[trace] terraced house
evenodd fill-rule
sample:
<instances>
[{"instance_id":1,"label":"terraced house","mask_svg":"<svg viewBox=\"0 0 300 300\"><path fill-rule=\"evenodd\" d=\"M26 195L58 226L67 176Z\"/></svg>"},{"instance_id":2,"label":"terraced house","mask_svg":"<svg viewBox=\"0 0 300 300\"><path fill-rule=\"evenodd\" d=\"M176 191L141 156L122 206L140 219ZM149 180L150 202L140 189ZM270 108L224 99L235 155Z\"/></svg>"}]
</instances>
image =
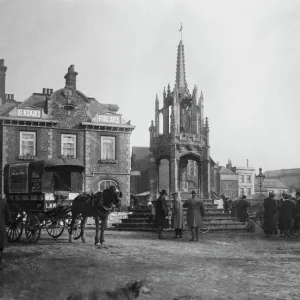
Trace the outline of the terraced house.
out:
<instances>
[{"instance_id":1,"label":"terraced house","mask_svg":"<svg viewBox=\"0 0 300 300\"><path fill-rule=\"evenodd\" d=\"M0 113L0 155L2 171L6 163L53 159L74 160L83 165L85 169L83 184L79 189L88 192L103 189L110 185L119 185L123 195L123 205L128 206L130 194L130 172L131 168L130 149L130 136L135 127L124 120L117 105L99 103L95 98L89 97L77 89L76 82L77 73L72 64L68 69L65 79L65 86L56 90L44 88L38 93L34 93L22 102L16 101L13 95L5 95L5 78L7 69L4 64L4 60L0 60L0 96L1 100ZM1 178L1 190L3 195L3 178Z\"/></svg>"}]
</instances>

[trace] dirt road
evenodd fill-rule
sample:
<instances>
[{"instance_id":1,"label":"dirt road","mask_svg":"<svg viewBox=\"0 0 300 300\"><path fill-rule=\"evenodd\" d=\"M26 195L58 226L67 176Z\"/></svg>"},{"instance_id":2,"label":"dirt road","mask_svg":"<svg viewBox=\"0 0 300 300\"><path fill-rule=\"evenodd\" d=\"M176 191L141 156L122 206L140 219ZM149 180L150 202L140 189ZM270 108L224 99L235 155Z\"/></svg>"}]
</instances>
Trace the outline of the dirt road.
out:
<instances>
[{"instance_id":1,"label":"dirt road","mask_svg":"<svg viewBox=\"0 0 300 300\"><path fill-rule=\"evenodd\" d=\"M131 280L147 278L153 282L154 291L149 299L171 299L176 296L185 295L194 295L202 299L300 299L300 238L266 238L261 235L228 233L221 234L213 233L204 234L199 242L189 242L187 235L182 239L172 239L173 232L168 232L168 240L160 240L152 233L118 232L109 231L106 236L106 246L100 249L96 248L93 244L93 231L87 231L87 244L82 244L80 240L76 241L72 244L68 243L67 234L55 240L44 234L38 244L30 245L23 239L15 244L10 244L6 250L4 258L5 270L0 273L0 299L65 299L70 292L79 289L89 289L96 287L103 289L113 289L117 286L123 285Z\"/></svg>"}]
</instances>

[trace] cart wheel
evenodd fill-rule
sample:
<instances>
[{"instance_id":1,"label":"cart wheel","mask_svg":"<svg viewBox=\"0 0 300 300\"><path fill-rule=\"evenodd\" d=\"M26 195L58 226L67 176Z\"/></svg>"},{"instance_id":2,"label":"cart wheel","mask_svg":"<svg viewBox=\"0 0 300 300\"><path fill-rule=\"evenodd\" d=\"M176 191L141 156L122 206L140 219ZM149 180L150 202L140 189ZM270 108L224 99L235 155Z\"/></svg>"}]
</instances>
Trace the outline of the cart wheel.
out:
<instances>
[{"instance_id":1,"label":"cart wheel","mask_svg":"<svg viewBox=\"0 0 300 300\"><path fill-rule=\"evenodd\" d=\"M210 222L211 221L207 220L205 217L201 219L201 224L199 228L200 233L207 233L209 231L210 227Z\"/></svg>"},{"instance_id":2,"label":"cart wheel","mask_svg":"<svg viewBox=\"0 0 300 300\"><path fill-rule=\"evenodd\" d=\"M80 238L81 236L81 226L82 218L80 215L75 221L74 225L73 226L73 232L72 230L73 239L76 240ZM67 223L68 227L68 231L70 235L70 229L71 219L68 219Z\"/></svg>"},{"instance_id":3,"label":"cart wheel","mask_svg":"<svg viewBox=\"0 0 300 300\"><path fill-rule=\"evenodd\" d=\"M32 214L29 214L27 217L25 224L25 232L27 239L30 243L37 243L40 237L41 233L41 225L39 220L37 216Z\"/></svg>"},{"instance_id":4,"label":"cart wheel","mask_svg":"<svg viewBox=\"0 0 300 300\"><path fill-rule=\"evenodd\" d=\"M46 230L49 235L54 238L58 238L59 237L63 234L64 230L64 221L61 219L53 219L50 224L46 226Z\"/></svg>"},{"instance_id":5,"label":"cart wheel","mask_svg":"<svg viewBox=\"0 0 300 300\"><path fill-rule=\"evenodd\" d=\"M17 205L10 205L9 207L11 214L11 218L10 222L7 222L6 225L6 229L8 240L8 241L12 242L16 242L17 241L21 238L23 230L24 225L23 222L23 214L22 212Z\"/></svg>"}]
</instances>

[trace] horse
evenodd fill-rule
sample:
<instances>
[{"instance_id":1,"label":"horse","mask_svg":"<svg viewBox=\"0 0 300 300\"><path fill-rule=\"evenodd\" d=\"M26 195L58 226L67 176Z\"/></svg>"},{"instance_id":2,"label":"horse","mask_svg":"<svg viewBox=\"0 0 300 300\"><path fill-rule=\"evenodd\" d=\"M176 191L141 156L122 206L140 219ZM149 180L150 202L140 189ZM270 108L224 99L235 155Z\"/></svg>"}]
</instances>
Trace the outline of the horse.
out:
<instances>
[{"instance_id":1,"label":"horse","mask_svg":"<svg viewBox=\"0 0 300 300\"><path fill-rule=\"evenodd\" d=\"M71 208L72 220L71 220L69 236L69 242L72 243L72 233L74 224L76 219L80 215L82 216L81 227L81 238L83 243L86 243L84 232L85 224L86 226L87 217L94 217L95 221L96 230L95 239L95 245L98 246L102 245L104 241L104 231L107 221L109 215L114 206L118 208L121 206L121 200L122 194L117 186L111 186L102 192L97 192L93 194L82 194L77 196L73 201ZM100 240L99 237L99 225L101 219L101 229Z\"/></svg>"}]
</instances>

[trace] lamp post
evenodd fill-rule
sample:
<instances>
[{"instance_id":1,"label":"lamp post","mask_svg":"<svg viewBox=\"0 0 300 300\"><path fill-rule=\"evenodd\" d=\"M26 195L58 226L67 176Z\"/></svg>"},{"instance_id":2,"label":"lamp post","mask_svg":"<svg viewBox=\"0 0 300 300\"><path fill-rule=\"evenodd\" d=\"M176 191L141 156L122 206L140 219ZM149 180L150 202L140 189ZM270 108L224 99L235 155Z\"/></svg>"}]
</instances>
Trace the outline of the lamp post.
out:
<instances>
[{"instance_id":1,"label":"lamp post","mask_svg":"<svg viewBox=\"0 0 300 300\"><path fill-rule=\"evenodd\" d=\"M257 179L260 190L260 195L262 194L261 189L262 191L263 180L264 182L265 177L262 173L262 168L259 168L259 174L254 176L257 178L255 179Z\"/></svg>"}]
</instances>

